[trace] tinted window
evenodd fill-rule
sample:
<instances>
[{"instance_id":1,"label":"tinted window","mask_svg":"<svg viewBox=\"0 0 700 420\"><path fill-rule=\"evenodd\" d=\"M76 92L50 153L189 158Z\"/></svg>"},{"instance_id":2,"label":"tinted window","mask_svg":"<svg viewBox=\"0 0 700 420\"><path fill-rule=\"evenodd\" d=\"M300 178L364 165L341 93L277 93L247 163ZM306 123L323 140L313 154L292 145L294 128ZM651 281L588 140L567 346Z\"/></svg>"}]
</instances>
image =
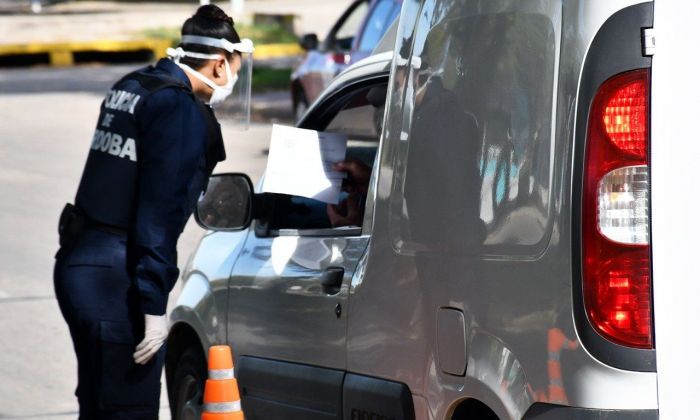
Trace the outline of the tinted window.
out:
<instances>
[{"instance_id":1,"label":"tinted window","mask_svg":"<svg viewBox=\"0 0 700 420\"><path fill-rule=\"evenodd\" d=\"M551 228L553 93L556 57L556 32L552 23L545 14L503 11L476 15L463 2L427 1L419 16L420 27L415 31L413 49L400 48L402 67L396 68L396 79L404 81L405 105L400 127L401 137L395 144L405 166L396 168L401 177L392 196L392 218L401 221L392 226L393 241L402 253L428 249L459 253L510 254L537 255L545 243ZM434 205L435 197L440 197L438 206Z\"/></svg>"},{"instance_id":2,"label":"tinted window","mask_svg":"<svg viewBox=\"0 0 700 420\"><path fill-rule=\"evenodd\" d=\"M368 20L363 32L359 47L359 51L372 51L400 11L400 6L393 0L381 0L374 8L371 15Z\"/></svg>"},{"instance_id":3,"label":"tinted window","mask_svg":"<svg viewBox=\"0 0 700 420\"><path fill-rule=\"evenodd\" d=\"M378 139L379 127L383 113L383 108L377 108L369 104L356 107L346 108L339 112L327 128L326 131L341 133L348 135L349 140L366 140L375 141Z\"/></svg>"}]
</instances>

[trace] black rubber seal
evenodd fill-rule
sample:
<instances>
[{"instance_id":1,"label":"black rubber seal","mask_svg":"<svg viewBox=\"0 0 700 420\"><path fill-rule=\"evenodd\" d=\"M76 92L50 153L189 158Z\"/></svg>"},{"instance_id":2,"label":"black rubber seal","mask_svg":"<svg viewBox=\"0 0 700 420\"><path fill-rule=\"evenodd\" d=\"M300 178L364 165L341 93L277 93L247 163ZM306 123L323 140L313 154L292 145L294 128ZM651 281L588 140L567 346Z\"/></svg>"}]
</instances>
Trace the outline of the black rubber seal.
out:
<instances>
[{"instance_id":1,"label":"black rubber seal","mask_svg":"<svg viewBox=\"0 0 700 420\"><path fill-rule=\"evenodd\" d=\"M563 419L572 420L658 420L659 416L658 410L614 410L590 409L562 406L543 403L534 403L523 417L523 420L559 420Z\"/></svg>"},{"instance_id":2,"label":"black rubber seal","mask_svg":"<svg viewBox=\"0 0 700 420\"><path fill-rule=\"evenodd\" d=\"M590 109L595 94L600 86L608 79L617 74L640 68L651 68L651 58L643 56L642 45L642 29L652 27L653 21L653 4L649 2L628 7L612 15L602 26L592 43L583 68L578 101L578 108L575 141L572 195L572 224L573 300L575 323L583 345L596 358L602 362L620 369L649 372L656 372L656 357L655 350L637 349L616 344L606 339L595 331L585 312L582 279L582 199L586 136Z\"/></svg>"}]
</instances>

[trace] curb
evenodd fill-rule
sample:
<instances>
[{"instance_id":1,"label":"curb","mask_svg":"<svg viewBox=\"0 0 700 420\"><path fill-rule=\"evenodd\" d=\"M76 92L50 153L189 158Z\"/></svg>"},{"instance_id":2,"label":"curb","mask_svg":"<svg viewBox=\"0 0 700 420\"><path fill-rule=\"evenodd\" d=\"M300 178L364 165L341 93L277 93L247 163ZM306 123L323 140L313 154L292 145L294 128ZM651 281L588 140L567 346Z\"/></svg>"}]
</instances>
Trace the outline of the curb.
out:
<instances>
[{"instance_id":1,"label":"curb","mask_svg":"<svg viewBox=\"0 0 700 420\"><path fill-rule=\"evenodd\" d=\"M166 49L171 46L171 41L164 39L144 39L142 40L107 40L49 43L7 44L0 44L0 58L7 58L45 54L49 56L49 65L53 67L63 67L75 65L74 54L84 52L114 53L150 51L155 59L165 57ZM255 48L254 58L263 60L270 59L292 57L301 55L303 51L298 44L265 44Z\"/></svg>"},{"instance_id":2,"label":"curb","mask_svg":"<svg viewBox=\"0 0 700 420\"><path fill-rule=\"evenodd\" d=\"M283 44L265 44L255 47L255 51L253 55L254 59L259 59L266 60L264 59L283 58L303 55L304 51L299 44L293 43L285 43Z\"/></svg>"},{"instance_id":3,"label":"curb","mask_svg":"<svg viewBox=\"0 0 700 420\"><path fill-rule=\"evenodd\" d=\"M74 65L74 54L82 52L99 52L103 53L116 52L114 53L122 52L151 51L155 58L159 58L165 56L165 50L170 46L170 42L166 40L154 39L143 39L145 40L122 41L113 41L107 40L72 42L15 44L4 44L0 45L0 57L10 58L14 56L24 56L40 54L47 54L49 57L49 65L56 67L62 67Z\"/></svg>"}]
</instances>

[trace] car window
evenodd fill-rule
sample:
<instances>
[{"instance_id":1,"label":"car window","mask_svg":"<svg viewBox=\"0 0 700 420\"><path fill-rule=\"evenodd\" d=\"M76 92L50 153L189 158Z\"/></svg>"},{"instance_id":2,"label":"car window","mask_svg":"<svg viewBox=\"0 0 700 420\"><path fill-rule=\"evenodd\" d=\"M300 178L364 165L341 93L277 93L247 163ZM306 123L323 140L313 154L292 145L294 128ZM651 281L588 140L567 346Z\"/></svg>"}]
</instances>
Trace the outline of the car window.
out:
<instances>
[{"instance_id":1,"label":"car window","mask_svg":"<svg viewBox=\"0 0 700 420\"><path fill-rule=\"evenodd\" d=\"M355 158L371 169L375 161L383 111L387 85L385 79L380 83L363 87L344 96L340 101L339 110L331 117L324 116L303 126L308 129L345 134L348 138L346 158ZM258 236L310 235L315 236L348 236L361 234L361 222L354 224L333 226L328 216L326 203L308 198L281 194L264 194L266 202L264 208L269 209L267 214L256 229ZM347 197L347 193L341 193L341 203ZM361 211L364 212L364 198L360 204ZM320 107L316 109L325 109L328 107Z\"/></svg>"},{"instance_id":2,"label":"car window","mask_svg":"<svg viewBox=\"0 0 700 420\"><path fill-rule=\"evenodd\" d=\"M368 11L368 2L362 2L354 9L337 30L334 37L335 39L335 47L342 50L349 50L351 49L354 38L359 30L360 26Z\"/></svg>"},{"instance_id":3,"label":"car window","mask_svg":"<svg viewBox=\"0 0 700 420\"><path fill-rule=\"evenodd\" d=\"M349 140L362 140L375 141L378 137L379 130L383 113L383 108L378 107L368 104L355 107L348 107L340 111L325 130L331 132L343 134L347 135Z\"/></svg>"},{"instance_id":4,"label":"car window","mask_svg":"<svg viewBox=\"0 0 700 420\"><path fill-rule=\"evenodd\" d=\"M363 32L358 49L360 51L364 51L368 52L373 50L390 25L399 13L401 7L393 0L380 0L372 11L371 15L368 19Z\"/></svg>"}]
</instances>

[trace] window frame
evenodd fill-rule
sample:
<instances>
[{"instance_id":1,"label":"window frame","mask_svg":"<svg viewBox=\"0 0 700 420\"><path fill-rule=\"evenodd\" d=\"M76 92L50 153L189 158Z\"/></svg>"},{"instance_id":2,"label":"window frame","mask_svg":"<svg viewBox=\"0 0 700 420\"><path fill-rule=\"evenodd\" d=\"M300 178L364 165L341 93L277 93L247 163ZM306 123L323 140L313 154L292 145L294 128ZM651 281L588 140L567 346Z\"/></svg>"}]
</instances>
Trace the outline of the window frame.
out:
<instances>
[{"instance_id":1,"label":"window frame","mask_svg":"<svg viewBox=\"0 0 700 420\"><path fill-rule=\"evenodd\" d=\"M313 108L296 126L300 128L315 130L319 127L327 127L334 118L342 111L348 100L360 90L369 88L385 83L388 88L389 78L389 68L385 71L379 72L352 79L342 85L333 93L316 104ZM365 226L353 227L342 227L299 229L288 228L280 229L270 229L269 224L269 219L261 218L253 221L252 229L257 237L332 237L357 237L369 235L369 232L365 232ZM377 141L377 154L380 154L380 142ZM365 216L369 210L365 203ZM274 212L274 203L269 211ZM379 155L375 159L375 165L379 160Z\"/></svg>"},{"instance_id":2,"label":"window frame","mask_svg":"<svg viewBox=\"0 0 700 420\"><path fill-rule=\"evenodd\" d=\"M337 45L337 34L346 22L357 10L363 3L369 6L370 0L356 0L356 2L350 5L336 22L326 37L323 42L323 51L334 51L338 50ZM359 31L362 27L365 21L361 19L358 29L353 36L352 42L354 43L357 37ZM362 18L366 20L366 16Z\"/></svg>"}]
</instances>

